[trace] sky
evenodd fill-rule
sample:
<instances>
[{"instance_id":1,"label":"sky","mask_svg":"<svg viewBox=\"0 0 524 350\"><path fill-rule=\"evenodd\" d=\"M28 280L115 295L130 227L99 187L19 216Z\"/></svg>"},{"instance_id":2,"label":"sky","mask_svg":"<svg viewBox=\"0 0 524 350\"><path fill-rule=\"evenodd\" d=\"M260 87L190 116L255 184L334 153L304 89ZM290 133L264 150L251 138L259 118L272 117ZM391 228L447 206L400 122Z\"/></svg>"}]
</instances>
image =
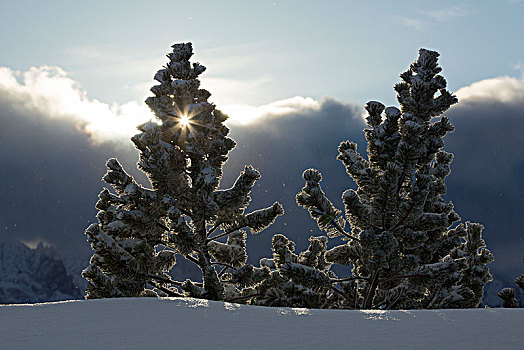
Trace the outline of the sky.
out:
<instances>
[{"instance_id":1,"label":"sky","mask_svg":"<svg viewBox=\"0 0 524 350\"><path fill-rule=\"evenodd\" d=\"M369 99L396 106L394 86L422 47L438 51L449 90L456 93L460 103L447 112L457 130L446 138L446 150L456 153L446 195L463 219L485 224L484 236L496 259L491 268L498 279L513 280L523 269L520 256L524 254L524 151L524 47L521 43L524 30L524 1L312 1L88 1L0 1L0 240L21 240L32 247L40 242L57 247L67 256L90 256L90 250L82 230L95 220L95 206L107 158L117 157L129 172L145 185L147 179L135 169L137 154L128 138L136 133L135 126L153 117L143 101L148 95L154 73L164 65L172 43L192 41L196 60L206 66L201 85L212 93L211 101L230 116L231 137L239 144L231 153L222 184L229 187L245 164L253 164L263 175L253 192L252 209L262 208L278 200L284 204L287 213L265 232L249 238L248 249L256 259L270 254L271 235L281 231L297 241L297 248L306 248L308 236L320 234L312 219L293 202L302 185L301 172L313 166L323 172L323 187L333 202L342 209L340 197L345 189L354 186L336 157L338 143L347 139L358 142L361 152L364 148L362 108Z\"/></svg>"}]
</instances>

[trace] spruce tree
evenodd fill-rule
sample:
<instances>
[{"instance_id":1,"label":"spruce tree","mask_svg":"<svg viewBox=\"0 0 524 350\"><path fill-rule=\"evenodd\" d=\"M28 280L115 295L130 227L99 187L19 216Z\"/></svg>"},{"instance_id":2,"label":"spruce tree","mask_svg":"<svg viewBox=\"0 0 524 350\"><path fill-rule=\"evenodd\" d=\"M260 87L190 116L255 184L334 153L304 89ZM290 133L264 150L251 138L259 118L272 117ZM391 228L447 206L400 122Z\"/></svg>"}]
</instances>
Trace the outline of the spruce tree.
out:
<instances>
[{"instance_id":1,"label":"spruce tree","mask_svg":"<svg viewBox=\"0 0 524 350\"><path fill-rule=\"evenodd\" d=\"M345 242L326 251L324 255L327 263L339 264L351 267L351 275L338 280L318 267L316 273L323 273L321 293L328 292L332 307L369 309L466 308L478 307L482 299L484 285L492 279L487 266L493 259L482 238L483 226L475 223L455 224L460 220L451 203L443 200L446 190L445 179L449 175L453 155L443 150L443 137L454 129L448 118L441 114L458 101L446 88L446 81L440 74L437 52L421 49L417 60L400 76L402 81L394 86L401 109L372 101L366 104L368 130L364 130L367 142L367 159L358 154L356 143L345 141L340 144L338 158L344 165L348 174L358 186L357 190L349 189L342 195L345 211L345 215L328 200L320 185L322 176L316 169L308 169L304 173L305 186L297 196L297 203L307 209L320 228L331 238L340 236ZM296 265L285 269L290 281L297 283L303 273ZM291 257L287 260L295 265L296 258Z\"/></svg>"},{"instance_id":2,"label":"spruce tree","mask_svg":"<svg viewBox=\"0 0 524 350\"><path fill-rule=\"evenodd\" d=\"M283 214L282 206L276 202L268 208L246 213L246 208L251 200L250 191L261 174L251 166L247 166L230 189L219 189L223 166L228 154L235 146L235 142L227 137L229 130L224 124L228 117L207 100L211 94L200 87L198 76L205 70L204 66L189 61L193 53L191 43L173 44L167 65L158 71L154 77L159 84L151 88L153 95L145 101L158 119L138 126L140 133L131 138L139 153L138 168L146 174L151 184L151 188L143 187L127 174L115 158L107 162L108 171L102 179L115 190L103 189L96 205L98 223L88 226L86 234L94 252L89 265L82 273L88 281L86 298L150 296L162 295L175 296L185 295L195 297L221 300L241 296L241 289L224 279L225 273L247 268L246 229L258 233L273 223L277 216ZM202 272L202 282L187 280L183 282L174 281L168 273L175 264L177 253L197 265Z\"/></svg>"}]
</instances>

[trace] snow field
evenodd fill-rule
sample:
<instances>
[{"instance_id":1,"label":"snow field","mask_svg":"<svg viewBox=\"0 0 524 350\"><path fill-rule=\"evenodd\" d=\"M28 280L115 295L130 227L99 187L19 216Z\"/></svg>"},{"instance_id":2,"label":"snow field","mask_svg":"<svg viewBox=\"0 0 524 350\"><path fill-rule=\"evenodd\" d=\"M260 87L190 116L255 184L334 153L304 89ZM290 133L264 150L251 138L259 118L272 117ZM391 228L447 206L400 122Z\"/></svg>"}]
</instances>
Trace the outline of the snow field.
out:
<instances>
[{"instance_id":1,"label":"snow field","mask_svg":"<svg viewBox=\"0 0 524 350\"><path fill-rule=\"evenodd\" d=\"M452 310L380 311L324 310L259 307L187 298L122 298L58 302L54 303L6 305L0 306L0 349L232 349L453 349L524 349L524 309L474 309Z\"/></svg>"}]
</instances>

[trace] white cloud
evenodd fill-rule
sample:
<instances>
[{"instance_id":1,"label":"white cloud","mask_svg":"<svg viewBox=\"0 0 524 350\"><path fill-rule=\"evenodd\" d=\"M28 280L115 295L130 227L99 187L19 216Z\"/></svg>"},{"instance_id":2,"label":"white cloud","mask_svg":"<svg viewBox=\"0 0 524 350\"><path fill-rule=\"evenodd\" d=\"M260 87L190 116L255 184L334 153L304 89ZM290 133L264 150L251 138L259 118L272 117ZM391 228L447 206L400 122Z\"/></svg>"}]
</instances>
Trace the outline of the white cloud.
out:
<instances>
[{"instance_id":1,"label":"white cloud","mask_svg":"<svg viewBox=\"0 0 524 350\"><path fill-rule=\"evenodd\" d=\"M450 21L456 18L461 17L467 16L469 13L468 9L462 5L454 6L439 9L435 10L424 10L418 11L422 14L434 19L435 20L441 22L445 22Z\"/></svg>"},{"instance_id":2,"label":"white cloud","mask_svg":"<svg viewBox=\"0 0 524 350\"><path fill-rule=\"evenodd\" d=\"M405 26L414 28L415 29L419 30L422 28L421 21L417 19L399 16L397 17L395 17L395 21L397 21L401 24Z\"/></svg>"},{"instance_id":3,"label":"white cloud","mask_svg":"<svg viewBox=\"0 0 524 350\"><path fill-rule=\"evenodd\" d=\"M295 96L295 97L277 101L267 104L259 106L255 106L242 104L233 104L224 106L221 110L230 116L228 123L240 125L244 125L259 121L265 118L283 116L295 113L303 112L307 110L315 111L319 109L322 103L310 97Z\"/></svg>"},{"instance_id":4,"label":"white cloud","mask_svg":"<svg viewBox=\"0 0 524 350\"><path fill-rule=\"evenodd\" d=\"M522 79L524 79L524 63L522 62L516 62L518 63L514 63L512 66L513 69L520 72L521 74Z\"/></svg>"},{"instance_id":5,"label":"white cloud","mask_svg":"<svg viewBox=\"0 0 524 350\"><path fill-rule=\"evenodd\" d=\"M410 16L394 16L395 21L396 21L402 25L413 28L417 30L422 30L423 25L431 21L432 20L438 22L448 22L453 20L457 18L464 17L469 15L471 11L467 7L463 5L454 6L445 8L429 10L419 10L414 13Z\"/></svg>"},{"instance_id":6,"label":"white cloud","mask_svg":"<svg viewBox=\"0 0 524 350\"><path fill-rule=\"evenodd\" d=\"M79 88L77 83L69 77L67 73L58 67L42 66L44 67L32 67L24 73L14 71L5 67L0 67L0 93L17 103L12 103L12 107L22 112L26 110L36 111L47 118L54 119L74 120L80 130L91 135L94 142L115 141L126 139L136 133L136 126L154 117L146 105L132 101L122 104L111 104L88 98L87 93Z\"/></svg>"},{"instance_id":7,"label":"white cloud","mask_svg":"<svg viewBox=\"0 0 524 350\"><path fill-rule=\"evenodd\" d=\"M58 67L42 66L44 67L32 67L24 73L14 71L5 67L0 67L0 94L13 101L12 106L20 112L29 111L36 111L47 118L54 119L73 120L81 131L90 135L93 141L97 143L109 141L126 141L133 135L137 133L136 126L155 117L145 104L132 101L122 104L113 103L109 104L95 99L91 99L65 71ZM319 110L321 102L308 97L295 96L291 98L280 100L259 106L234 103L220 103L217 107L230 116L228 124L244 125L254 122L264 117L275 117L310 110ZM248 82L213 78L209 78L205 80L205 86L210 86L217 91L242 91L266 83L265 79ZM225 102L234 101L226 95L218 97Z\"/></svg>"},{"instance_id":8,"label":"white cloud","mask_svg":"<svg viewBox=\"0 0 524 350\"><path fill-rule=\"evenodd\" d=\"M487 79L472 83L471 85L461 88L455 92L461 103L478 102L495 102L508 103L524 101L524 79L520 79L512 77L505 76L499 77Z\"/></svg>"},{"instance_id":9,"label":"white cloud","mask_svg":"<svg viewBox=\"0 0 524 350\"><path fill-rule=\"evenodd\" d=\"M210 100L216 104L220 110L225 105L237 104L241 101L250 101L258 99L261 88L263 85L267 85L271 80L269 77L263 77L249 80L245 79L236 79L216 77L208 77L204 76L200 78L201 82L201 87L207 90L212 94Z\"/></svg>"},{"instance_id":10,"label":"white cloud","mask_svg":"<svg viewBox=\"0 0 524 350\"><path fill-rule=\"evenodd\" d=\"M122 104L112 103L112 104L89 98L84 90L59 67L31 67L27 72L17 72L5 67L0 67L0 94L12 101L11 107L20 111L36 111L47 118L74 121L80 130L90 135L94 142L119 141L126 141L137 132L136 126L155 117L143 102L130 101ZM211 87L213 91L226 91L226 95L218 97L217 107L229 115L228 125L245 125L262 121L267 118L272 118L310 111L318 111L323 102L309 97L297 96L261 105L235 103L235 101L246 101L241 98L234 100L227 96L228 92L246 90L267 83L265 79L253 81L241 81L213 78L207 78L203 84L204 88ZM468 103L497 101L503 103L524 101L524 79L504 76L483 80L459 89L456 93L462 105Z\"/></svg>"}]
</instances>

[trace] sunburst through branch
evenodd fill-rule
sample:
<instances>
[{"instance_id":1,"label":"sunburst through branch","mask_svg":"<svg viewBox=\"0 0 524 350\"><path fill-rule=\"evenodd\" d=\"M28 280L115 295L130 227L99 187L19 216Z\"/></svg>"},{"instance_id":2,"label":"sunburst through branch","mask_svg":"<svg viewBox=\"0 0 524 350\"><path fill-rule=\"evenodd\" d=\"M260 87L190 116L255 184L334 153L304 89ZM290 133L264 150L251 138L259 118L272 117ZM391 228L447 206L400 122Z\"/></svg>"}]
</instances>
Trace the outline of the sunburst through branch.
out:
<instances>
[{"instance_id":1,"label":"sunburst through branch","mask_svg":"<svg viewBox=\"0 0 524 350\"><path fill-rule=\"evenodd\" d=\"M189 127L190 123L190 119L187 115L183 115L182 117L181 115L179 122L180 126L186 128L184 127Z\"/></svg>"}]
</instances>

